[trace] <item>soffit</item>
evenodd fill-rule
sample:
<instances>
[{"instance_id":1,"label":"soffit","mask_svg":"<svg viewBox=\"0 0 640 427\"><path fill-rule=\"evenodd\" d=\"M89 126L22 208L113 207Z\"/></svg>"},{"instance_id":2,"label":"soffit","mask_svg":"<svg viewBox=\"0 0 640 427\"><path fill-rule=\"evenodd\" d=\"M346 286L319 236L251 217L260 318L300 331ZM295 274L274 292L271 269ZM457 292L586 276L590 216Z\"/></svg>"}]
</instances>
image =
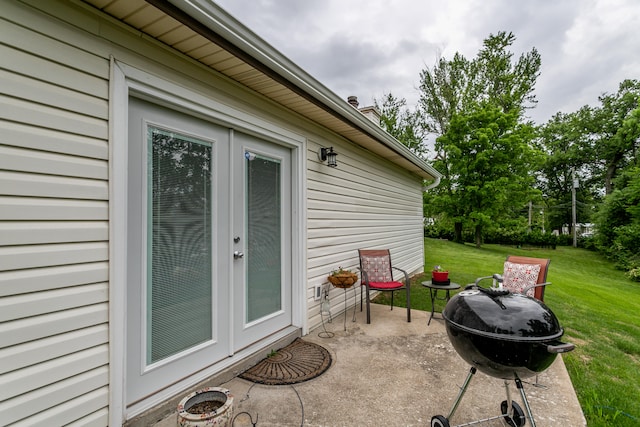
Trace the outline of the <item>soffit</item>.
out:
<instances>
[{"instance_id":1,"label":"soffit","mask_svg":"<svg viewBox=\"0 0 640 427\"><path fill-rule=\"evenodd\" d=\"M228 15L216 17L219 22L226 20L232 23L231 28L243 37L240 48L226 39L224 34L217 33L195 18L192 11L186 12L172 3L183 3L179 0L171 2L160 0L150 0L155 6L144 0L82 0L115 18L249 88L287 108L327 128L349 140L381 156L426 179L433 179L439 176L438 172L381 129L359 112L302 71L276 51ZM253 52L247 52L246 45L257 46ZM224 13L218 8L218 14Z\"/></svg>"}]
</instances>

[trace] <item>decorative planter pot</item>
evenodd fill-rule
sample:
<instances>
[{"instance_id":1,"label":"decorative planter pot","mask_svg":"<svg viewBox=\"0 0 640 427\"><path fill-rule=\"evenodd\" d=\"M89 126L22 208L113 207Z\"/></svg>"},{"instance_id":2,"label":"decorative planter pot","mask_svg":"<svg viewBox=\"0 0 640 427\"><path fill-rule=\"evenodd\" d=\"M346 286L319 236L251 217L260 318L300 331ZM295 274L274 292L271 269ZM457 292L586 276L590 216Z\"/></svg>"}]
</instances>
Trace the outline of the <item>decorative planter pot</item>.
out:
<instances>
[{"instance_id":1,"label":"decorative planter pot","mask_svg":"<svg viewBox=\"0 0 640 427\"><path fill-rule=\"evenodd\" d=\"M433 271L432 272L432 280L440 282L443 282L447 280L448 278L448 271L443 272Z\"/></svg>"},{"instance_id":2,"label":"decorative planter pot","mask_svg":"<svg viewBox=\"0 0 640 427\"><path fill-rule=\"evenodd\" d=\"M352 274L346 273L341 273L339 274L331 275L327 278L330 283L334 286L341 288L350 288L353 284L357 282L358 278L357 274L351 273Z\"/></svg>"},{"instance_id":3,"label":"decorative planter pot","mask_svg":"<svg viewBox=\"0 0 640 427\"><path fill-rule=\"evenodd\" d=\"M208 387L197 391L188 395L182 400L178 406L178 425L181 427L196 426L200 427L209 426L218 426L231 427L233 420L233 396L229 390L217 387Z\"/></svg>"}]
</instances>

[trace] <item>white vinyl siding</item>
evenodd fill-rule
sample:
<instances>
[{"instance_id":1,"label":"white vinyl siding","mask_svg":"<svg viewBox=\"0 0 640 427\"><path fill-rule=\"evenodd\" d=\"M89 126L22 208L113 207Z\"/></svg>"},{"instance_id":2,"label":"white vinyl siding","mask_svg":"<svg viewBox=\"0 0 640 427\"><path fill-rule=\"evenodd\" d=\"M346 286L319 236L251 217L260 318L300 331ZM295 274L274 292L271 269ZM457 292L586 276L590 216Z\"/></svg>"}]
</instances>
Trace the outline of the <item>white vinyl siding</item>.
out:
<instances>
[{"instance_id":1,"label":"white vinyl siding","mask_svg":"<svg viewBox=\"0 0 640 427\"><path fill-rule=\"evenodd\" d=\"M97 56L83 46L82 40L50 19L14 2L3 3L0 79L0 290L0 419L2 425L65 425L70 423L104 425L108 423L109 383L108 298L108 94L109 58Z\"/></svg>"},{"instance_id":2,"label":"white vinyl siding","mask_svg":"<svg viewBox=\"0 0 640 427\"><path fill-rule=\"evenodd\" d=\"M313 287L326 283L327 274L339 267L354 269L359 268L358 249L390 249L393 264L405 270L410 274L423 271L424 256L422 190L422 182L420 178L383 159L356 146L339 141L324 140L321 145L313 141L308 146L307 214L308 264L308 286L309 326L313 328L321 323L319 302L313 300ZM317 152L321 146L332 146L337 153L338 168L330 168L324 163L319 162ZM344 296L342 291L329 287L332 312L344 311ZM352 292L348 292L348 306L354 303ZM359 305L359 288L356 301Z\"/></svg>"}]
</instances>

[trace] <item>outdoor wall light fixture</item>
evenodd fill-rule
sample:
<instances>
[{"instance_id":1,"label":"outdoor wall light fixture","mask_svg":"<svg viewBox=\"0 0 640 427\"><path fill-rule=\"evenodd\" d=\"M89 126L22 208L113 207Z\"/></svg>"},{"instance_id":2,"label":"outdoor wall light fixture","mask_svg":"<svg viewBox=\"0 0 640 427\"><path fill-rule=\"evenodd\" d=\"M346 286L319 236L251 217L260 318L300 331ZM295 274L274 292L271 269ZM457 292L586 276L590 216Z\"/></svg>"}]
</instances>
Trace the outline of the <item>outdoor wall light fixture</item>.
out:
<instances>
[{"instance_id":1,"label":"outdoor wall light fixture","mask_svg":"<svg viewBox=\"0 0 640 427\"><path fill-rule=\"evenodd\" d=\"M318 156L319 158L322 162L327 161L327 165L334 168L337 167L337 157L338 153L336 153L333 149L333 147L325 148L324 147L319 149Z\"/></svg>"}]
</instances>

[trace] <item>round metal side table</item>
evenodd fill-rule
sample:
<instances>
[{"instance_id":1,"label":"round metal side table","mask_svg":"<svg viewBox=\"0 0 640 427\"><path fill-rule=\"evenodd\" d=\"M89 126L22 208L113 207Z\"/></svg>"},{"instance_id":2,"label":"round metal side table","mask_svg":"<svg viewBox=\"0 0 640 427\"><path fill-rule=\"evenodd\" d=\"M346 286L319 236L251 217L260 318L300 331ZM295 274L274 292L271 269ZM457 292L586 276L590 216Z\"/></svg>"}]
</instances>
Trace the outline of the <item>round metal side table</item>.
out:
<instances>
[{"instance_id":1,"label":"round metal side table","mask_svg":"<svg viewBox=\"0 0 640 427\"><path fill-rule=\"evenodd\" d=\"M429 326L430 322L434 315L435 305L435 300L449 301L450 297L450 291L460 289L460 285L456 283L452 282L447 285L437 285L432 283L432 281L424 281L421 285L429 289L432 307L431 308L431 313L428 322ZM444 297L438 297L437 295L439 290L443 290L447 292Z\"/></svg>"}]
</instances>

